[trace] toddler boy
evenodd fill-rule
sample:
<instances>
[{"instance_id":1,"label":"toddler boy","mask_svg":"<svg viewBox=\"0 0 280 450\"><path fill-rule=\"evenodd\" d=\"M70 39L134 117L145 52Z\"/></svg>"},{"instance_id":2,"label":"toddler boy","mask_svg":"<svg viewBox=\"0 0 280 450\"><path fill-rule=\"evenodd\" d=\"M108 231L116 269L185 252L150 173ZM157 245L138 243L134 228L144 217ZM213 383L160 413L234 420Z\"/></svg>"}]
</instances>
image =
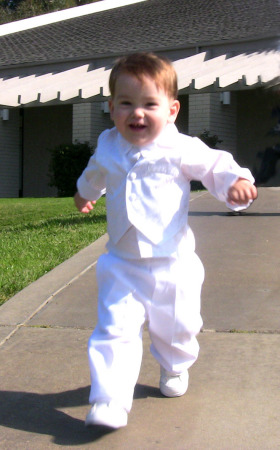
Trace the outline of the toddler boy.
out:
<instances>
[{"instance_id":1,"label":"toddler boy","mask_svg":"<svg viewBox=\"0 0 280 450\"><path fill-rule=\"evenodd\" d=\"M151 352L160 365L160 389L163 396L174 397L183 395L188 387L188 369L197 360L199 348L196 337L202 326L200 311L200 296L204 275L203 267L196 253L194 236L188 225L188 210L191 179L198 180L217 198L236 210L245 208L258 196L250 170L240 167L227 152L210 149L197 138L193 138L179 133L174 124L180 107L177 97L177 78L173 66L168 60L149 53L138 53L120 59L112 69L109 84L111 94L110 111L115 127L102 133L99 138L97 148L77 183L78 191L75 197L76 206L83 213L89 213L97 199L106 191L108 234L107 253L100 257L97 265L98 297L98 322L89 342L88 349L91 379L90 402L92 406L86 418L86 425L100 424L113 428L118 428L126 425L140 368L142 356L142 326L147 322L151 340Z\"/></svg>"}]
</instances>

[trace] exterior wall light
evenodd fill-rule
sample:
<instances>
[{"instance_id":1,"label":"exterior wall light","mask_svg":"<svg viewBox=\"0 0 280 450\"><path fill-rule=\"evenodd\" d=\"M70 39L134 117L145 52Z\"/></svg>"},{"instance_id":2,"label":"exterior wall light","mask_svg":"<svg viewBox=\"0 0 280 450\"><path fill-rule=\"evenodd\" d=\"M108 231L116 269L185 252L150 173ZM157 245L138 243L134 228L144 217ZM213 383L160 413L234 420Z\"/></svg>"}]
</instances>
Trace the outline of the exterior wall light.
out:
<instances>
[{"instance_id":1,"label":"exterior wall light","mask_svg":"<svg viewBox=\"0 0 280 450\"><path fill-rule=\"evenodd\" d=\"M109 104L109 102L107 101L103 102L101 104L101 110L105 113L110 113Z\"/></svg>"},{"instance_id":2,"label":"exterior wall light","mask_svg":"<svg viewBox=\"0 0 280 450\"><path fill-rule=\"evenodd\" d=\"M220 100L223 105L230 105L231 100L231 96L229 91L225 91L221 93L220 94Z\"/></svg>"},{"instance_id":3,"label":"exterior wall light","mask_svg":"<svg viewBox=\"0 0 280 450\"><path fill-rule=\"evenodd\" d=\"M9 119L9 109L4 109L0 110L0 117L1 117L3 121L8 121Z\"/></svg>"}]
</instances>

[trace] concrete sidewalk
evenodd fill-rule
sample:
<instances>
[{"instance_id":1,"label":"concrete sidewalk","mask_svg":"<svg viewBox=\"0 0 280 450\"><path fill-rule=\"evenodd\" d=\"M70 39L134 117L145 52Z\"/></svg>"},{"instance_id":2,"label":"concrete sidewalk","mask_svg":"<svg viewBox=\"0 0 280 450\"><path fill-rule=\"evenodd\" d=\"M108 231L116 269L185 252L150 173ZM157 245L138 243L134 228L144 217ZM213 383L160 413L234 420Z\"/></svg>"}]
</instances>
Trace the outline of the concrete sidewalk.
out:
<instances>
[{"instance_id":1,"label":"concrete sidewalk","mask_svg":"<svg viewBox=\"0 0 280 450\"><path fill-rule=\"evenodd\" d=\"M160 395L158 388L159 369L149 353L149 336L144 333L144 357L128 427L114 432L106 432L100 428L85 429L84 420L88 410L89 378L86 348L88 339L96 322L96 304L95 263L105 245L105 236L19 293L0 308L0 449L45 449L59 447L82 449L90 448L105 449L160 449L201 450L208 449L243 450L258 449L265 450L280 449L280 292L279 262L280 246L280 188L261 188L258 199L245 214L235 216L229 215L225 206L214 199L206 192L192 194L190 220L197 242L197 251L205 266L206 274L202 297L203 331L199 337L201 349L199 360L190 370L190 386L186 396L170 400Z\"/></svg>"}]
</instances>

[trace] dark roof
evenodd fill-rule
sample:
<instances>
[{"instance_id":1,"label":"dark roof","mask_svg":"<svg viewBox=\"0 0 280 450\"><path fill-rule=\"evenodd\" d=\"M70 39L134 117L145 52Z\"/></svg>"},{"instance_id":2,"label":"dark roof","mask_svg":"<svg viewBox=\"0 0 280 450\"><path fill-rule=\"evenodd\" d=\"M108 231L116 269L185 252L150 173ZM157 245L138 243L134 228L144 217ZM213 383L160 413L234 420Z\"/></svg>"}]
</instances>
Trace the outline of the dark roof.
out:
<instances>
[{"instance_id":1,"label":"dark roof","mask_svg":"<svg viewBox=\"0 0 280 450\"><path fill-rule=\"evenodd\" d=\"M251 40L279 35L280 4L278 0L148 0L148 1L72 19L0 37L0 66L39 63L97 57L104 55L114 55L139 50L157 50L200 45L206 43L230 42L240 40Z\"/></svg>"}]
</instances>

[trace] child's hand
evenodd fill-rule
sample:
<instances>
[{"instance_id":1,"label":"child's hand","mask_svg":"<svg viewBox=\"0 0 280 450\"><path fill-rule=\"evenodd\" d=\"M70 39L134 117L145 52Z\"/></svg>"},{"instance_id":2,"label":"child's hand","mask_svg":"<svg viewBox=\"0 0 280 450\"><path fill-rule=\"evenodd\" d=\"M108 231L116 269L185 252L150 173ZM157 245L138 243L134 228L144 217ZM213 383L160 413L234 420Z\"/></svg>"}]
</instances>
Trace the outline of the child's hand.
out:
<instances>
[{"instance_id":1,"label":"child's hand","mask_svg":"<svg viewBox=\"0 0 280 450\"><path fill-rule=\"evenodd\" d=\"M88 213L93 209L93 205L97 202L95 201L89 201L81 197L78 192L77 192L74 197L74 202L78 210L83 213Z\"/></svg>"},{"instance_id":2,"label":"child's hand","mask_svg":"<svg viewBox=\"0 0 280 450\"><path fill-rule=\"evenodd\" d=\"M248 180L241 178L240 178L229 188L228 192L228 196L227 200L229 204L234 205L246 205L251 201L255 200L257 197L257 190L255 186Z\"/></svg>"}]
</instances>

